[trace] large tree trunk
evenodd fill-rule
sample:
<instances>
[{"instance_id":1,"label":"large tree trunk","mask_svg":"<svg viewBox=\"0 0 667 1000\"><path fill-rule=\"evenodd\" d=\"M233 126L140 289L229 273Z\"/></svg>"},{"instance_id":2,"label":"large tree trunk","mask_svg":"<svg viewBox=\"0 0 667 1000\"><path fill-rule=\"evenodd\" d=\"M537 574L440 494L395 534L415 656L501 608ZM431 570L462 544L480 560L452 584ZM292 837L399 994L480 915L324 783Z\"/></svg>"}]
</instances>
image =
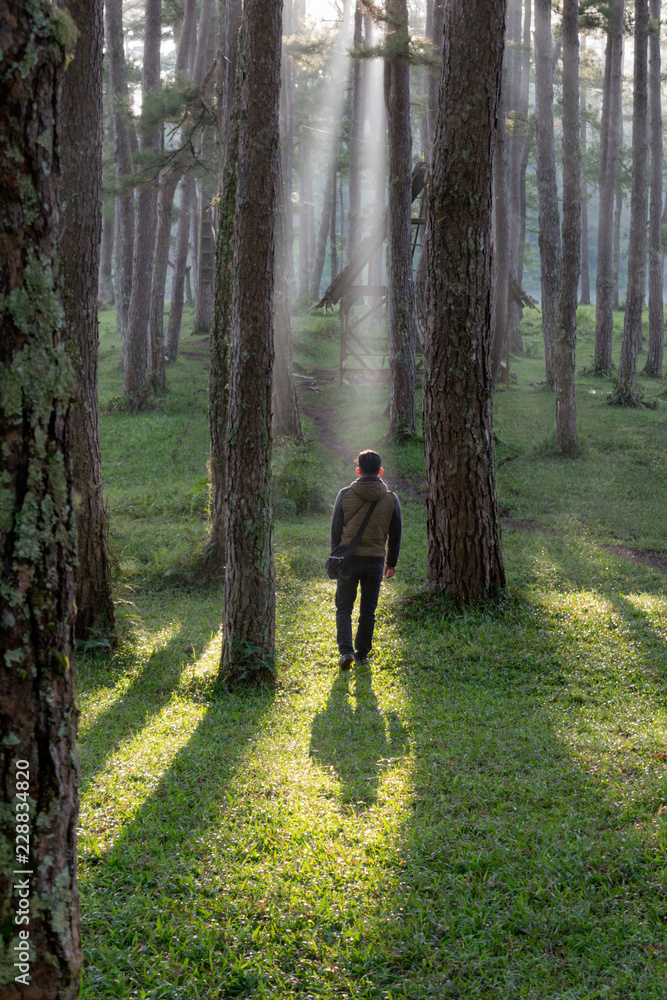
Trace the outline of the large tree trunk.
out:
<instances>
[{"instance_id":1,"label":"large tree trunk","mask_svg":"<svg viewBox=\"0 0 667 1000\"><path fill-rule=\"evenodd\" d=\"M539 213L539 240L541 271L542 321L547 385L554 385L553 346L558 320L561 270L562 262L555 151L553 104L553 78L551 20L551 0L535 0L535 79L537 180Z\"/></svg>"},{"instance_id":2,"label":"large tree trunk","mask_svg":"<svg viewBox=\"0 0 667 1000\"><path fill-rule=\"evenodd\" d=\"M505 0L450 0L445 10L445 40L439 111L434 141L433 166L428 205L428 301L424 365L424 434L427 482L428 582L458 601L475 600L494 594L505 582L493 462L492 389L490 365L491 329L491 256L492 170L501 78L505 24Z\"/></svg>"},{"instance_id":3,"label":"large tree trunk","mask_svg":"<svg viewBox=\"0 0 667 1000\"><path fill-rule=\"evenodd\" d=\"M139 188L132 279L132 292L130 304L124 363L124 392L132 396L140 395L146 383L152 289L152 276L157 217L158 181L152 178L144 180ZM146 22L142 79L142 95L145 100L160 87L161 0L146 0ZM158 154L161 144L161 130L159 126L142 131L140 138L140 149L143 154Z\"/></svg>"},{"instance_id":4,"label":"large tree trunk","mask_svg":"<svg viewBox=\"0 0 667 1000\"><path fill-rule=\"evenodd\" d=\"M133 171L132 156L132 141L126 118L129 102L129 91L124 51L124 37L122 19L122 0L106 0L106 36L113 107L114 151L116 194L115 216L116 220L115 261L116 304L117 320L123 339L124 368L127 363L125 356L128 345L129 308L131 297L135 226L134 192L128 181Z\"/></svg>"},{"instance_id":5,"label":"large tree trunk","mask_svg":"<svg viewBox=\"0 0 667 1000\"><path fill-rule=\"evenodd\" d=\"M415 434L416 424L415 404L416 360L416 344L412 318L413 304L412 281L411 209L412 200L411 169L410 79L407 0L388 0L389 31L387 35L384 74L384 90L388 129L389 179L387 247L387 315L390 380L389 415L389 440L395 444Z\"/></svg>"},{"instance_id":6,"label":"large tree trunk","mask_svg":"<svg viewBox=\"0 0 667 1000\"><path fill-rule=\"evenodd\" d=\"M8 1000L75 1000L78 994L81 963L77 878L78 759L74 694L74 643L76 542L71 460L68 452L73 376L65 342L70 337L56 293L54 251L59 215L60 88L65 60L71 58L75 40L69 17L44 0L0 0L3 71L0 129L3 150L0 177L0 433L0 550L2 554L0 668L0 771L2 775L0 849L4 862L0 869L3 935L0 941L0 994ZM97 273L89 275L96 288Z\"/></svg>"},{"instance_id":7,"label":"large tree trunk","mask_svg":"<svg viewBox=\"0 0 667 1000\"><path fill-rule=\"evenodd\" d=\"M172 277L172 288L166 338L166 348L165 352L169 363L174 363L177 358L184 303L185 282L190 228L190 219L194 194L194 179L189 175L183 179L181 187L181 198L179 210L176 244L174 273Z\"/></svg>"},{"instance_id":8,"label":"large tree trunk","mask_svg":"<svg viewBox=\"0 0 667 1000\"><path fill-rule=\"evenodd\" d=\"M623 207L623 192L620 174L617 170L613 224L612 279L613 283L612 294L612 310L620 310L620 270L621 248L621 227ZM623 141L624 125L622 112L619 123L619 159Z\"/></svg>"},{"instance_id":9,"label":"large tree trunk","mask_svg":"<svg viewBox=\"0 0 667 1000\"><path fill-rule=\"evenodd\" d=\"M614 205L621 134L622 109L621 100L623 46L623 12L624 0L611 0L608 24L600 144L599 201L599 217L596 284L596 330L594 368L600 373L608 373L612 367L613 306L613 239Z\"/></svg>"},{"instance_id":10,"label":"large tree trunk","mask_svg":"<svg viewBox=\"0 0 667 1000\"><path fill-rule=\"evenodd\" d=\"M575 358L578 292L581 254L581 179L580 156L579 74L578 0L564 0L562 29L563 33L563 213L562 236L563 260L560 300L560 322L554 344L554 361L557 441L560 452L572 454L578 450L577 418L575 394Z\"/></svg>"},{"instance_id":11,"label":"large tree trunk","mask_svg":"<svg viewBox=\"0 0 667 1000\"><path fill-rule=\"evenodd\" d=\"M644 375L662 378L664 343L663 260L661 236L662 226L662 173L663 151L661 96L660 91L661 58L660 53L660 25L661 5L660 0L650 0L651 29L649 42L650 52L650 68L649 91L651 160L649 227L649 336L648 353Z\"/></svg>"},{"instance_id":12,"label":"large tree trunk","mask_svg":"<svg viewBox=\"0 0 667 1000\"><path fill-rule=\"evenodd\" d=\"M581 288L580 303L584 305L591 305L590 286L589 242L588 229L588 190L585 178L582 174L581 187ZM580 139L581 159L585 159L587 147L587 124L586 120L587 102L585 89L581 86L580 99L581 120L580 125ZM586 43L586 34L581 37L581 49L585 51Z\"/></svg>"},{"instance_id":13,"label":"large tree trunk","mask_svg":"<svg viewBox=\"0 0 667 1000\"><path fill-rule=\"evenodd\" d=\"M648 0L635 0L634 75L633 110L631 210L626 306L618 382L613 395L614 401L622 405L636 405L638 401L636 384L638 355L642 334L641 325L645 278L646 226L646 197L648 134L648 95L647 62L648 38Z\"/></svg>"},{"instance_id":14,"label":"large tree trunk","mask_svg":"<svg viewBox=\"0 0 667 1000\"><path fill-rule=\"evenodd\" d=\"M63 202L62 226L58 250L62 277L64 314L75 375L75 401L72 407L70 445L74 460L74 489L77 497L76 512L78 547L76 598L77 604L76 632L84 637L91 628L114 629L114 617L108 544L108 524L103 502L97 395L98 320L98 272L100 244L102 181L102 93L103 15L102 0L67 0L67 8L80 32L73 61L63 79L61 139L61 194Z\"/></svg>"},{"instance_id":15,"label":"large tree trunk","mask_svg":"<svg viewBox=\"0 0 667 1000\"><path fill-rule=\"evenodd\" d=\"M273 331L274 236L279 145L279 108L282 0L246 0L243 15L243 71L240 94L239 154L230 347L229 404L226 463L227 487L227 548L221 677L231 683L272 677L275 631L275 583L271 491Z\"/></svg>"}]
</instances>

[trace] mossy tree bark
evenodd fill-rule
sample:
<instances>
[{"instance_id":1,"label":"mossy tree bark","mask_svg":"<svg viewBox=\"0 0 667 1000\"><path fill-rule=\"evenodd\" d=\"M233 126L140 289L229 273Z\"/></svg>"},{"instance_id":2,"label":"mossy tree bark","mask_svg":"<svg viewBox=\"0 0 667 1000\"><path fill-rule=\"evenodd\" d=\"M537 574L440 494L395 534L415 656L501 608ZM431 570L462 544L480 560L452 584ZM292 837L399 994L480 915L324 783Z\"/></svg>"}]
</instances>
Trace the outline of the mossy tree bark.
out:
<instances>
[{"instance_id":1,"label":"mossy tree bark","mask_svg":"<svg viewBox=\"0 0 667 1000\"><path fill-rule=\"evenodd\" d=\"M114 615L108 542L108 522L103 501L97 394L98 324L98 276L100 249L102 180L102 94L103 16L102 0L67 0L66 8L80 31L74 57L63 79L61 130L61 173L62 223L58 250L63 289L62 296L71 357L75 375L75 401L72 408L70 449L74 460L74 487L77 498L76 513L78 544L76 596L77 609L76 632L83 637L92 629L114 629Z\"/></svg>"},{"instance_id":2,"label":"mossy tree bark","mask_svg":"<svg viewBox=\"0 0 667 1000\"><path fill-rule=\"evenodd\" d=\"M0 104L0 132L3 138L0 202L3 206L0 245L0 472L0 550L2 554L0 667L1 805L0 851L6 863L0 870L0 919L7 932L0 942L0 995L29 1000L73 1000L78 994L81 960L76 872L76 828L78 809L78 776L73 666L76 545L71 463L68 451L73 378L55 272L54 248L59 220L60 91L65 55L72 56L77 32L69 15L45 0L0 0L3 69ZM19 929L28 929L31 959L27 986L15 983ZM18 817L26 815L30 838L28 858L17 852ZM17 800L17 761L30 773L25 798ZM13 920L27 888L29 925L17 925ZM10 874L24 868L29 874Z\"/></svg>"},{"instance_id":3,"label":"mossy tree bark","mask_svg":"<svg viewBox=\"0 0 667 1000\"><path fill-rule=\"evenodd\" d=\"M628 283L618 382L613 394L614 401L622 405L637 406L637 364L642 335L641 323L645 281L647 169L648 165L648 82L647 62L649 17L648 12L648 0L635 0L634 75L633 106L631 214L628 265Z\"/></svg>"},{"instance_id":4,"label":"mossy tree bark","mask_svg":"<svg viewBox=\"0 0 667 1000\"><path fill-rule=\"evenodd\" d=\"M274 238L279 148L279 112L282 0L245 0L242 25L243 45L240 97L239 156L230 343L229 409L226 462L227 548L221 677L230 683L271 678L275 636L275 582L271 486L274 275Z\"/></svg>"},{"instance_id":5,"label":"mossy tree bark","mask_svg":"<svg viewBox=\"0 0 667 1000\"><path fill-rule=\"evenodd\" d=\"M559 305L562 258L556 169L553 103L553 78L551 12L551 0L535 0L535 110L540 262L541 270L542 320L547 384L553 386L554 381L553 358L553 348L559 317Z\"/></svg>"},{"instance_id":6,"label":"mossy tree bark","mask_svg":"<svg viewBox=\"0 0 667 1000\"><path fill-rule=\"evenodd\" d=\"M433 167L428 206L428 305L425 329L424 386L424 433L427 480L428 582L458 601L475 600L494 594L505 582L493 464L492 392L490 361L491 333L491 255L492 171L505 29L505 0L450 0L445 9L445 38L439 112L434 140Z\"/></svg>"},{"instance_id":7,"label":"mossy tree bark","mask_svg":"<svg viewBox=\"0 0 667 1000\"><path fill-rule=\"evenodd\" d=\"M410 81L408 17L406 0L387 0L388 30L385 47L384 76L384 93L387 122L389 178L387 246L387 316L390 381L389 412L389 440L394 443L409 439L416 431L415 391L416 377L416 340L412 314L413 307L411 222L412 188L412 142L410 116Z\"/></svg>"},{"instance_id":8,"label":"mossy tree bark","mask_svg":"<svg viewBox=\"0 0 667 1000\"><path fill-rule=\"evenodd\" d=\"M651 377L661 378L663 369L664 339L663 267L662 236L662 174L663 152L662 116L660 85L661 64L660 45L660 28L661 6L660 0L650 0L650 37L649 42L650 58L649 100L651 164L649 223L649 337L648 352L644 374Z\"/></svg>"},{"instance_id":9,"label":"mossy tree bark","mask_svg":"<svg viewBox=\"0 0 667 1000\"><path fill-rule=\"evenodd\" d=\"M596 330L594 360L594 369L600 373L608 373L612 367L614 265L614 203L616 188L622 124L623 0L612 0L609 6L602 109L600 133L599 212L596 287Z\"/></svg>"},{"instance_id":10,"label":"mossy tree bark","mask_svg":"<svg viewBox=\"0 0 667 1000\"><path fill-rule=\"evenodd\" d=\"M563 0L563 138L562 142L563 202L562 245L563 261L559 308L560 318L554 343L554 362L557 440L560 451L565 454L575 454L578 448L577 417L575 393L575 349L576 345L578 290L581 255L581 196L579 86L578 0Z\"/></svg>"}]
</instances>

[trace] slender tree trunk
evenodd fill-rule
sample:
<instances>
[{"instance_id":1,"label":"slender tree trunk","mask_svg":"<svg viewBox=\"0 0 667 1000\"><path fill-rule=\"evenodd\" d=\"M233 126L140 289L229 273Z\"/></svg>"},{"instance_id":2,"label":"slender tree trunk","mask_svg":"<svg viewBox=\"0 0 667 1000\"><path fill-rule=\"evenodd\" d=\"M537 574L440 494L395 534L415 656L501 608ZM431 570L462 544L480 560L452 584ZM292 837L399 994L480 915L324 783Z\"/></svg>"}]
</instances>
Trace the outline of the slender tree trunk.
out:
<instances>
[{"instance_id":1,"label":"slender tree trunk","mask_svg":"<svg viewBox=\"0 0 667 1000\"><path fill-rule=\"evenodd\" d=\"M196 32L197 28L196 17L196 0L185 0L183 11L183 18L180 37L178 42L176 58L176 73L190 74L191 66L196 46Z\"/></svg>"},{"instance_id":2,"label":"slender tree trunk","mask_svg":"<svg viewBox=\"0 0 667 1000\"><path fill-rule=\"evenodd\" d=\"M547 385L554 385L553 344L559 319L558 315L562 261L556 168L553 108L553 77L551 27L551 0L535 0L535 60L536 146L539 217L539 242L541 267L542 321Z\"/></svg>"},{"instance_id":3,"label":"slender tree trunk","mask_svg":"<svg viewBox=\"0 0 667 1000\"><path fill-rule=\"evenodd\" d=\"M506 49L508 66L504 78L508 82L507 99L511 128L506 144L508 223L508 276L518 277L521 231L521 169L526 113L522 108L522 80L523 64L521 48L522 33L521 12L521 0L510 0L508 8L508 42ZM514 348L520 336L521 311L518 305L509 298L509 288L505 293L507 303L506 336L510 336L510 346ZM493 370L497 371L495 361Z\"/></svg>"},{"instance_id":4,"label":"slender tree trunk","mask_svg":"<svg viewBox=\"0 0 667 1000\"><path fill-rule=\"evenodd\" d=\"M106 0L106 34L109 64L110 84L113 103L114 152L116 191L115 215L116 219L115 266L117 321L123 337L124 369L127 365L129 308L131 296L135 227L134 192L127 182L133 171L132 158L132 143L126 119L129 102L129 91L124 51L124 39L122 19L122 0Z\"/></svg>"},{"instance_id":5,"label":"slender tree trunk","mask_svg":"<svg viewBox=\"0 0 667 1000\"><path fill-rule=\"evenodd\" d=\"M272 416L274 231L279 150L279 108L282 0L246 0L243 15L244 53L240 97L239 157L230 344L229 410L227 440L227 547L221 676L229 683L272 677L275 632L275 577L274 573L271 486Z\"/></svg>"},{"instance_id":6,"label":"slender tree trunk","mask_svg":"<svg viewBox=\"0 0 667 1000\"><path fill-rule=\"evenodd\" d=\"M166 348L165 352L169 363L174 363L177 358L184 302L185 280L189 239L191 207L194 193L194 180L190 174L182 180L176 244L174 273L172 279L172 289L166 337Z\"/></svg>"},{"instance_id":7,"label":"slender tree trunk","mask_svg":"<svg viewBox=\"0 0 667 1000\"><path fill-rule=\"evenodd\" d=\"M495 223L493 268L494 292L492 303L492 338L491 359L492 385L496 386L501 367L508 329L509 245L509 218L507 190L508 172L506 132L506 99L509 89L509 64L510 60L507 44L504 51L501 91L499 98L498 123L494 156L493 178L494 182L494 209Z\"/></svg>"},{"instance_id":8,"label":"slender tree trunk","mask_svg":"<svg viewBox=\"0 0 667 1000\"><path fill-rule=\"evenodd\" d=\"M613 269L612 310L620 310L620 271L621 249L621 227L623 207L623 194L620 173L617 172L615 195L613 223ZM619 124L620 135L619 146L619 159L623 141L623 131L624 127L622 113Z\"/></svg>"},{"instance_id":9,"label":"slender tree trunk","mask_svg":"<svg viewBox=\"0 0 667 1000\"><path fill-rule=\"evenodd\" d=\"M76 632L85 637L91 628L114 629L114 617L108 544L108 524L103 500L97 400L98 294L102 183L102 93L103 15L102 0L68 0L66 8L80 31L72 64L63 79L61 131L60 135L61 169L62 225L58 248L62 281L64 314L75 378L75 398L71 412L71 440L69 444L73 459L78 549L76 592L77 609Z\"/></svg>"},{"instance_id":10,"label":"slender tree trunk","mask_svg":"<svg viewBox=\"0 0 667 1000\"><path fill-rule=\"evenodd\" d=\"M377 223L384 213L386 205L385 199L386 181L386 158L385 154L386 138L386 113L382 102L371 123L371 137L374 151L373 184L374 207L373 212L373 226ZM369 260L368 275L369 284L376 286L382 285L383 271L383 249L380 244ZM380 310L374 314L376 327L380 327L382 322ZM370 303L377 306L379 299L373 298ZM369 36L368 42L372 41Z\"/></svg>"},{"instance_id":11,"label":"slender tree trunk","mask_svg":"<svg viewBox=\"0 0 667 1000\"><path fill-rule=\"evenodd\" d=\"M357 248L361 206L361 138L363 134L363 80L361 59L352 59L352 108L350 134L348 183L349 187L347 255L348 262L354 255ZM357 50L361 47L362 41L363 12L360 0L358 0L355 7L353 45Z\"/></svg>"},{"instance_id":12,"label":"slender tree trunk","mask_svg":"<svg viewBox=\"0 0 667 1000\"><path fill-rule=\"evenodd\" d=\"M115 229L115 213L111 210L103 214L102 221L101 253L98 294L100 302L106 303L110 305L114 304L113 264Z\"/></svg>"},{"instance_id":13,"label":"slender tree trunk","mask_svg":"<svg viewBox=\"0 0 667 1000\"><path fill-rule=\"evenodd\" d=\"M59 218L61 80L76 43L70 19L46 0L0 0L3 74L0 126L3 165L0 174L0 423L0 550L3 558L0 597L0 771L2 775L0 845L0 898L3 902L0 993L5 998L76 1000L82 963L77 880L78 759L74 683L76 545L72 470L69 451L73 376L65 343L69 337L56 291L55 243ZM91 268L89 277L96 291L97 275ZM99 207L91 206L99 227ZM25 824L27 834L16 837Z\"/></svg>"},{"instance_id":14,"label":"slender tree trunk","mask_svg":"<svg viewBox=\"0 0 667 1000\"><path fill-rule=\"evenodd\" d=\"M137 204L137 218L132 279L132 293L129 312L126 356L124 370L124 392L133 396L141 393L146 383L152 286L152 274L157 218L158 185L156 180L148 179L139 188ZM142 80L142 93L144 100L160 87L161 0L146 0L146 23ZM158 154L161 144L161 131L158 126L142 132L140 139L140 151L145 154Z\"/></svg>"},{"instance_id":15,"label":"slender tree trunk","mask_svg":"<svg viewBox=\"0 0 667 1000\"><path fill-rule=\"evenodd\" d=\"M560 296L560 322L554 344L554 361L557 441L560 452L573 455L578 449L577 418L575 391L575 357L577 322L577 307L581 254L581 199L579 77L578 0L564 0L562 28L563 34L563 224L562 233L563 263Z\"/></svg>"},{"instance_id":16,"label":"slender tree trunk","mask_svg":"<svg viewBox=\"0 0 667 1000\"><path fill-rule=\"evenodd\" d=\"M660 45L660 27L661 5L660 0L650 0L651 29L649 42L650 52L650 69L649 92L651 160L649 242L649 338L648 353L644 375L662 378L664 343L663 258L661 237L662 225L662 172L663 154L662 115L660 85L661 64Z\"/></svg>"},{"instance_id":17,"label":"slender tree trunk","mask_svg":"<svg viewBox=\"0 0 667 1000\"><path fill-rule=\"evenodd\" d=\"M330 232L330 260L331 282L337 276L339 268L337 242L338 238L337 231L337 171L334 163L331 176L332 180L331 213Z\"/></svg>"},{"instance_id":18,"label":"slender tree trunk","mask_svg":"<svg viewBox=\"0 0 667 1000\"><path fill-rule=\"evenodd\" d=\"M326 249L332 213L333 195L333 179L331 167L327 172L323 200L323 204L315 252L312 280L313 282L312 293L314 300L319 300L322 276L326 257Z\"/></svg>"},{"instance_id":19,"label":"slender tree trunk","mask_svg":"<svg viewBox=\"0 0 667 1000\"><path fill-rule=\"evenodd\" d=\"M618 383L614 393L614 401L622 405L638 405L636 386L638 353L641 341L641 326L645 271L644 266L646 247L646 205L648 134L648 84L647 61L648 39L648 0L635 0L634 79L633 105L632 175L630 237L628 264L628 284Z\"/></svg>"},{"instance_id":20,"label":"slender tree trunk","mask_svg":"<svg viewBox=\"0 0 667 1000\"><path fill-rule=\"evenodd\" d=\"M275 239L277 250L275 261L274 336L274 364L272 404L273 410L273 434L277 437L288 437L297 441L301 441L301 428L298 401L293 370L293 363L289 277L284 249L285 233L285 221L283 184L279 169L277 181L277 199Z\"/></svg>"},{"instance_id":21,"label":"slender tree trunk","mask_svg":"<svg viewBox=\"0 0 667 1000\"><path fill-rule=\"evenodd\" d=\"M150 322L150 348L149 369L154 388L161 390L165 390L165 364L164 303L172 224L172 214L175 192L182 174L182 169L177 167L164 177L160 185L158 203L158 219L153 277Z\"/></svg>"},{"instance_id":22,"label":"slender tree trunk","mask_svg":"<svg viewBox=\"0 0 667 1000\"><path fill-rule=\"evenodd\" d=\"M491 257L492 169L500 89L505 28L505 0L449 0L445 13L445 38L439 112L434 140L433 166L428 205L428 272L429 306L427 310L424 365L424 435L427 482L427 582L458 601L477 600L496 593L505 583L493 462L492 393L490 361L491 337Z\"/></svg>"},{"instance_id":23,"label":"slender tree trunk","mask_svg":"<svg viewBox=\"0 0 667 1000\"><path fill-rule=\"evenodd\" d=\"M384 90L388 129L389 163L388 229L387 242L387 314L390 381L389 416L389 439L394 443L407 439L416 432L415 402L416 362L416 347L412 316L413 305L412 282L411 209L412 198L411 167L410 83L408 17L406 0L388 0L389 31L387 35L384 74Z\"/></svg>"},{"instance_id":24,"label":"slender tree trunk","mask_svg":"<svg viewBox=\"0 0 667 1000\"><path fill-rule=\"evenodd\" d=\"M226 504L226 439L229 408L229 351L232 311L233 265L237 203L239 126L240 78L235 83L236 112L230 107L229 130L226 146L227 153L223 174L223 186L219 214L216 255L215 305L211 338L211 367L209 387L209 419L211 439L210 473L211 477L211 533L205 560L208 571L217 575L224 569L226 558L227 515Z\"/></svg>"},{"instance_id":25,"label":"slender tree trunk","mask_svg":"<svg viewBox=\"0 0 667 1000\"><path fill-rule=\"evenodd\" d=\"M532 0L525 0L523 35L521 80L522 145L520 164L520 237L518 267L516 276L520 285L523 281L526 227L526 176L530 144L529 117L529 93L530 89L531 41ZM520 325L512 329L512 338L511 345L514 350L523 351L523 343L520 330Z\"/></svg>"},{"instance_id":26,"label":"slender tree trunk","mask_svg":"<svg viewBox=\"0 0 667 1000\"><path fill-rule=\"evenodd\" d=\"M195 301L194 331L208 335L212 322L214 299L214 233L212 223L212 181L208 175L198 181L198 211L196 240L197 252L197 289ZM194 68L194 81L203 86L215 56L216 48L215 0L202 0ZM197 152L204 160L213 160L213 143L210 133L213 124L208 122L198 143ZM211 95L214 85L212 77L204 92Z\"/></svg>"},{"instance_id":27,"label":"slender tree trunk","mask_svg":"<svg viewBox=\"0 0 667 1000\"><path fill-rule=\"evenodd\" d=\"M287 255L286 267L289 278L290 300L295 286L294 247L294 214L291 196L293 188L294 132L294 91L295 85L293 56L287 54L281 63L281 83L280 106L281 132L281 169L285 194L285 251ZM290 37L293 32L292 0L286 0L284 8L284 37Z\"/></svg>"},{"instance_id":28,"label":"slender tree trunk","mask_svg":"<svg viewBox=\"0 0 667 1000\"><path fill-rule=\"evenodd\" d=\"M613 211L621 136L622 109L621 103L623 37L623 0L612 0L610 6L605 59L605 77L601 125L599 191L599 216L596 291L596 333L594 363L595 370L601 373L609 372L612 367L613 305Z\"/></svg>"},{"instance_id":29,"label":"slender tree trunk","mask_svg":"<svg viewBox=\"0 0 667 1000\"><path fill-rule=\"evenodd\" d=\"M429 153L429 160L432 155L432 144L435 131L438 108L439 83L440 73L434 69L428 69L428 89L427 94L430 148ZM444 38L444 26L445 0L431 0L432 8L431 38L438 55L442 55Z\"/></svg>"},{"instance_id":30,"label":"slender tree trunk","mask_svg":"<svg viewBox=\"0 0 667 1000\"><path fill-rule=\"evenodd\" d=\"M585 177L582 173L581 188L581 292L580 303L584 305L591 305L590 288L589 243L588 228L588 191ZM587 124L586 120L587 102L585 88L581 86L580 95L580 139L581 159L585 159L587 147ZM586 47L586 34L581 36L581 46L582 52Z\"/></svg>"},{"instance_id":31,"label":"slender tree trunk","mask_svg":"<svg viewBox=\"0 0 667 1000\"><path fill-rule=\"evenodd\" d=\"M311 163L311 150L307 142L301 142L300 146L301 164L299 211L299 265L298 294L302 296L308 294L312 284L313 234L314 223L313 214L314 210L313 201L313 183Z\"/></svg>"}]
</instances>

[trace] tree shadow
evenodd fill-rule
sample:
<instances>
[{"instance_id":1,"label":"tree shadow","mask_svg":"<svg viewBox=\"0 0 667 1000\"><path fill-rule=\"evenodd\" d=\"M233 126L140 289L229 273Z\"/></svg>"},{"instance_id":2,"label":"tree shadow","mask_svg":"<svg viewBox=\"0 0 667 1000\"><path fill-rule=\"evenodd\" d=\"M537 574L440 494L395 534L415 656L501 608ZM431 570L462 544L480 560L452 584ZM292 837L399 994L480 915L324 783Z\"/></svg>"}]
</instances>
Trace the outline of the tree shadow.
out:
<instances>
[{"instance_id":1,"label":"tree shadow","mask_svg":"<svg viewBox=\"0 0 667 1000\"><path fill-rule=\"evenodd\" d=\"M369 995L438 996L474 1000L490 997L616 995L635 998L664 995L667 970L664 958L645 960L664 933L664 906L657 907L651 886L664 868L664 836L656 828L655 816L663 779L648 746L636 749L641 771L621 758L613 739L614 726L597 736L595 726L604 712L586 719L586 700L597 697L593 679L586 690L586 671L570 683L562 676L567 655L584 660L588 638L566 632L558 615L546 616L538 605L523 597L508 612L478 609L442 620L440 641L432 620L433 642L442 641L443 654L439 666L433 657L425 669L406 652L415 648L414 620L395 621L399 639L395 660L404 663L404 685L410 699L410 741L414 754L411 798L375 917L363 947L346 955L348 976L368 975ZM636 634L646 658L651 655L646 629ZM636 711L648 711L639 691ZM658 682L664 698L665 673Z\"/></svg>"},{"instance_id":2,"label":"tree shadow","mask_svg":"<svg viewBox=\"0 0 667 1000\"><path fill-rule=\"evenodd\" d=\"M334 682L325 708L315 716L311 729L310 753L323 768L333 770L340 783L340 803L359 812L366 810L376 802L379 783L382 775L395 759L404 755L407 739L405 730L396 713L382 714L372 686L372 674L369 665L358 665L354 674L353 693L350 692L350 673L342 672Z\"/></svg>"},{"instance_id":3,"label":"tree shadow","mask_svg":"<svg viewBox=\"0 0 667 1000\"><path fill-rule=\"evenodd\" d=\"M200 609L193 613L191 622L185 617L179 629L166 644L153 652L136 673L128 687L110 702L82 732L80 739L82 762L81 792L85 792L96 774L100 772L109 758L117 751L124 742L139 733L170 701L185 672L202 654L219 622L220 610L216 607L214 611L215 617L202 623ZM120 680L121 670L113 670ZM85 679L81 686L85 691ZM188 643L185 636L192 640Z\"/></svg>"}]
</instances>

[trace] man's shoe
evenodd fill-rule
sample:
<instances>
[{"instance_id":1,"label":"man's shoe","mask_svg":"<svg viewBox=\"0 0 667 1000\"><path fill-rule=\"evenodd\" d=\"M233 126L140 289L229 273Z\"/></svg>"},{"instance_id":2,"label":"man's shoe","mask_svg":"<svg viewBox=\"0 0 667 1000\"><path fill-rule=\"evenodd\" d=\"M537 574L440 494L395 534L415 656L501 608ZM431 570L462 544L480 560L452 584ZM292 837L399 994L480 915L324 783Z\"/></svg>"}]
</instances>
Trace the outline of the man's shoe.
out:
<instances>
[{"instance_id":1,"label":"man's shoe","mask_svg":"<svg viewBox=\"0 0 667 1000\"><path fill-rule=\"evenodd\" d=\"M357 664L364 665L369 662L370 652L363 654L359 652L355 652L354 657Z\"/></svg>"},{"instance_id":2,"label":"man's shoe","mask_svg":"<svg viewBox=\"0 0 667 1000\"><path fill-rule=\"evenodd\" d=\"M348 670L352 665L355 661L355 655L350 652L345 653L341 653L339 660L339 668L342 670Z\"/></svg>"}]
</instances>

